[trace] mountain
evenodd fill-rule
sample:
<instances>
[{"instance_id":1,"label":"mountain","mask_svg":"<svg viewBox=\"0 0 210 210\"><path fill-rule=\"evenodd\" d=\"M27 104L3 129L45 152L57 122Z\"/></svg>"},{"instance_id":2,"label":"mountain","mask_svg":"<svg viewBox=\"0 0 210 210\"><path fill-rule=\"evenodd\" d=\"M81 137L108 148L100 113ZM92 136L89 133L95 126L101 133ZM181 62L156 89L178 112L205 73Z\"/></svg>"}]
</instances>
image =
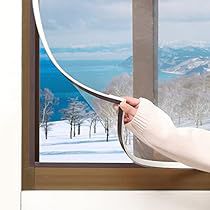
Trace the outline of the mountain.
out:
<instances>
[{"instance_id":1,"label":"mountain","mask_svg":"<svg viewBox=\"0 0 210 210\"><path fill-rule=\"evenodd\" d=\"M127 68L131 68L133 65L133 56L131 56L129 57L125 60L119 64L121 66Z\"/></svg>"},{"instance_id":2,"label":"mountain","mask_svg":"<svg viewBox=\"0 0 210 210\"><path fill-rule=\"evenodd\" d=\"M173 48L167 47L159 48L158 61L159 72L160 71L166 73L178 74L183 75L187 75L195 73L202 73L209 70L210 68L210 48L206 48L194 47L187 46L189 47L177 48Z\"/></svg>"},{"instance_id":3,"label":"mountain","mask_svg":"<svg viewBox=\"0 0 210 210\"><path fill-rule=\"evenodd\" d=\"M168 68L173 67L176 65L178 65L183 62L190 59L195 58L202 57L206 58L210 57L210 48L189 47L178 48L162 47L164 48L159 48L158 53L158 62L159 68L160 70L164 70Z\"/></svg>"},{"instance_id":4,"label":"mountain","mask_svg":"<svg viewBox=\"0 0 210 210\"><path fill-rule=\"evenodd\" d=\"M210 60L209 58L197 57L199 58L195 58L189 59L178 64L173 67L167 68L166 70L162 70L162 72L169 73L177 74L182 75L187 75L196 73L201 74L207 71L210 71Z\"/></svg>"},{"instance_id":5,"label":"mountain","mask_svg":"<svg viewBox=\"0 0 210 210\"><path fill-rule=\"evenodd\" d=\"M210 71L210 47L197 47L193 46L177 47L169 47L165 46L167 47L159 47L158 52L158 66L159 72L168 73L176 75L188 75L196 73L200 74L207 71ZM131 67L133 64L133 57L131 56L122 62L120 65L126 67Z\"/></svg>"}]
</instances>

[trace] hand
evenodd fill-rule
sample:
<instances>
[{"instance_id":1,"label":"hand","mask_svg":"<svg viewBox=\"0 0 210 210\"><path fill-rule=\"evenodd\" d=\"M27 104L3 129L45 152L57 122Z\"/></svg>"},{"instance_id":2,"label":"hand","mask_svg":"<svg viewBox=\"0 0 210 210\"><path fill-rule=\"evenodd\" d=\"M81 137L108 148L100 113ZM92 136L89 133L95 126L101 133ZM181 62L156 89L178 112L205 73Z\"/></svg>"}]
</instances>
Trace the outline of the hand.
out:
<instances>
[{"instance_id":1,"label":"hand","mask_svg":"<svg viewBox=\"0 0 210 210\"><path fill-rule=\"evenodd\" d=\"M115 104L114 107L117 111L119 107L122 109L125 114L124 115L124 122L125 124L131 121L135 115L139 106L140 101L139 100L139 99L127 96L123 98L127 99L126 100L126 101L121 102L120 105Z\"/></svg>"}]
</instances>

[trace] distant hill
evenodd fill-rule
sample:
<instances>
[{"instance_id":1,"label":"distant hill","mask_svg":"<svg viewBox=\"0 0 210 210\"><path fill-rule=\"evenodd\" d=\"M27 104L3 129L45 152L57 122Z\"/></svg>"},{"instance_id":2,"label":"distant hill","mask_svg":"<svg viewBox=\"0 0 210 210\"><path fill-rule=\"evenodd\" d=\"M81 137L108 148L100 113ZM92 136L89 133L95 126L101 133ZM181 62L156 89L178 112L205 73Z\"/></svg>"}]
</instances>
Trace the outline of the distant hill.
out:
<instances>
[{"instance_id":1,"label":"distant hill","mask_svg":"<svg viewBox=\"0 0 210 210\"><path fill-rule=\"evenodd\" d=\"M183 75L195 73L201 73L210 70L210 47L203 47L187 46L185 47L159 47L158 56L158 61L159 71L166 73L177 74ZM128 68L131 68L133 64L133 57L131 56L125 60L118 65Z\"/></svg>"},{"instance_id":2,"label":"distant hill","mask_svg":"<svg viewBox=\"0 0 210 210\"><path fill-rule=\"evenodd\" d=\"M126 68L132 68L133 64L133 56L131 56L129 57L125 60L118 65L125 67Z\"/></svg>"},{"instance_id":3,"label":"distant hill","mask_svg":"<svg viewBox=\"0 0 210 210\"><path fill-rule=\"evenodd\" d=\"M202 74L203 72L210 71L210 47L203 47L188 46L184 47L160 47L159 50L158 55L158 59L159 71L166 73L174 74L179 75L188 75L196 73ZM125 60L121 63L119 65L127 68L131 68L133 64L133 57L131 56Z\"/></svg>"},{"instance_id":4,"label":"distant hill","mask_svg":"<svg viewBox=\"0 0 210 210\"><path fill-rule=\"evenodd\" d=\"M177 65L176 65L173 67L167 68L166 70L162 70L162 72L169 73L177 74L182 75L186 75L195 74L193 73L201 74L207 71L210 71L210 59L208 58L198 57L196 58L192 58L182 62Z\"/></svg>"}]
</instances>

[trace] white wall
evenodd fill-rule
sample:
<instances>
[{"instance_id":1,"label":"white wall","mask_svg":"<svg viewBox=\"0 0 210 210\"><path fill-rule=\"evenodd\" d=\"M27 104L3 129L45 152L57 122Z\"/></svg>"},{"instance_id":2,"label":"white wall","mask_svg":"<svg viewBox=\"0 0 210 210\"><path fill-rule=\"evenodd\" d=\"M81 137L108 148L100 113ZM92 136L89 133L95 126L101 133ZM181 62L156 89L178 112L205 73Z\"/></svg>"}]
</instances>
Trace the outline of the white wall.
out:
<instances>
[{"instance_id":1,"label":"white wall","mask_svg":"<svg viewBox=\"0 0 210 210\"><path fill-rule=\"evenodd\" d=\"M20 165L21 129L21 89L21 38L21 4L20 0L7 0L1 1L0 12L0 88L0 158L0 193L2 194L0 198L0 209L5 209L12 210L18 209L20 197L20 173L21 169Z\"/></svg>"},{"instance_id":2,"label":"white wall","mask_svg":"<svg viewBox=\"0 0 210 210\"><path fill-rule=\"evenodd\" d=\"M2 194L0 198L0 209L18 210L20 206L20 181L21 163L20 159L21 139L21 0L5 0L0 7L0 24L1 28L0 37L0 94L1 97L0 104L0 156L1 162L0 185L0 193ZM28 191L22 193L22 210L56 210L60 209L65 210L69 209L82 210L95 210L116 209L124 210L130 209L134 210L141 209L148 210L159 209L163 210L167 209L186 210L210 210L210 192L189 192L149 191L87 191L38 191L34 192Z\"/></svg>"},{"instance_id":3,"label":"white wall","mask_svg":"<svg viewBox=\"0 0 210 210\"><path fill-rule=\"evenodd\" d=\"M208 192L186 192L158 191L154 192L148 191L61 191L57 192L47 191L43 191L39 192L23 192L23 210L88 210L209 210L210 208L210 201L209 203L210 193Z\"/></svg>"}]
</instances>

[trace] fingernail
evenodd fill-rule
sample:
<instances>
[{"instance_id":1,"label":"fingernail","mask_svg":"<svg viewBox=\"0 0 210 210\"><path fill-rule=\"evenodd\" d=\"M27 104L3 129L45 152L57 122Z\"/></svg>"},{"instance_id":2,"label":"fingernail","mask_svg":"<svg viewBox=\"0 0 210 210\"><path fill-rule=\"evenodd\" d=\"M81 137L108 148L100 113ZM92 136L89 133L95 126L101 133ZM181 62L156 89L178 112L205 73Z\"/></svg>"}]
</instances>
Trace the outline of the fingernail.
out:
<instances>
[{"instance_id":1,"label":"fingernail","mask_svg":"<svg viewBox=\"0 0 210 210\"><path fill-rule=\"evenodd\" d=\"M126 105L126 101L122 101L119 106L121 106L119 107L123 109Z\"/></svg>"}]
</instances>

